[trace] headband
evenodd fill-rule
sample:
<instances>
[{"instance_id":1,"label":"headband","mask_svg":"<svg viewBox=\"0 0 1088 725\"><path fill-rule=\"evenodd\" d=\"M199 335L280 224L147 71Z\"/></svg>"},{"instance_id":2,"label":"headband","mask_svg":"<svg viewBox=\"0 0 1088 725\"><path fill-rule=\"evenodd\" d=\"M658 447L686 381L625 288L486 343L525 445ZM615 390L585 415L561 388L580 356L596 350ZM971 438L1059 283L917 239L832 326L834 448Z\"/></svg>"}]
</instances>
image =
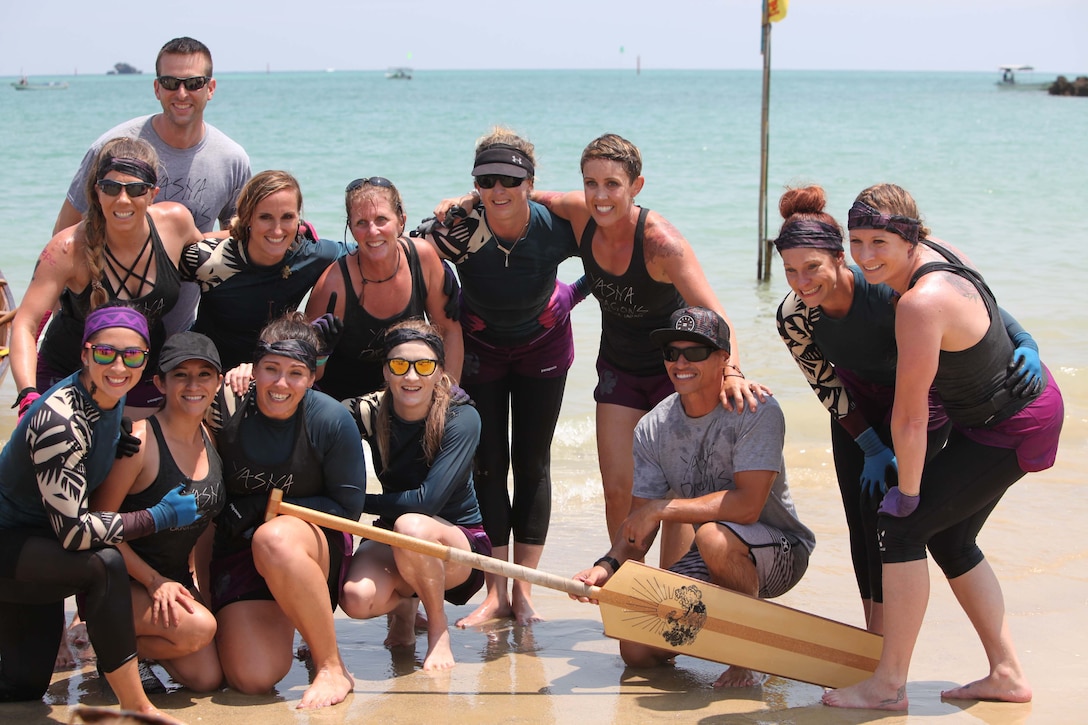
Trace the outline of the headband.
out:
<instances>
[{"instance_id":1,"label":"headband","mask_svg":"<svg viewBox=\"0 0 1088 725\"><path fill-rule=\"evenodd\" d=\"M91 312L86 319L82 341L84 345L96 333L107 328L126 328L138 333L144 339L145 344L149 344L149 330L147 321L144 315L134 308L122 306L112 306L108 307L101 307Z\"/></svg>"},{"instance_id":2,"label":"headband","mask_svg":"<svg viewBox=\"0 0 1088 725\"><path fill-rule=\"evenodd\" d=\"M145 161L129 157L109 157L100 163L98 170L97 178L102 179L109 171L115 171L136 177L153 185L157 185L157 172Z\"/></svg>"},{"instance_id":3,"label":"headband","mask_svg":"<svg viewBox=\"0 0 1088 725\"><path fill-rule=\"evenodd\" d=\"M912 244L918 244L921 222L917 219L905 216L885 214L861 201L855 201L848 214L848 226L849 230L858 229L886 229L899 235Z\"/></svg>"},{"instance_id":4,"label":"headband","mask_svg":"<svg viewBox=\"0 0 1088 725\"><path fill-rule=\"evenodd\" d=\"M799 248L807 248L822 249L837 252L844 252L842 233L838 226L829 224L818 220L806 219L801 219L792 222L788 222L784 225L778 238L773 241L779 252L790 249Z\"/></svg>"},{"instance_id":5,"label":"headband","mask_svg":"<svg viewBox=\"0 0 1088 725\"><path fill-rule=\"evenodd\" d=\"M428 345L435 354L439 364L444 367L444 344L441 337L433 333L406 327L392 329L385 334L384 356L387 357L394 348L407 342L420 341Z\"/></svg>"},{"instance_id":6,"label":"headband","mask_svg":"<svg viewBox=\"0 0 1088 725\"><path fill-rule=\"evenodd\" d=\"M268 355L278 355L294 359L306 365L312 372L316 372L318 354L316 348L309 342L297 339L288 339L269 343L262 340L258 342L255 354L255 362Z\"/></svg>"}]
</instances>

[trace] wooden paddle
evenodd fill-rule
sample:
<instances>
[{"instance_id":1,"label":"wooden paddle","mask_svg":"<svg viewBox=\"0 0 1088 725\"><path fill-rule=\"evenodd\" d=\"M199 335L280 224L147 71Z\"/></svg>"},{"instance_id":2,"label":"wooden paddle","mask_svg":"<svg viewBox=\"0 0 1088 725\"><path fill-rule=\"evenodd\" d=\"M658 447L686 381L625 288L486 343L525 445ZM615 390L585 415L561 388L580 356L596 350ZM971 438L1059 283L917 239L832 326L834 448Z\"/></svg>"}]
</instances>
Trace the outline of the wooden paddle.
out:
<instances>
[{"instance_id":1,"label":"wooden paddle","mask_svg":"<svg viewBox=\"0 0 1088 725\"><path fill-rule=\"evenodd\" d=\"M13 320L16 315L18 311L18 307L15 308L0 314L0 326L6 325Z\"/></svg>"},{"instance_id":2,"label":"wooden paddle","mask_svg":"<svg viewBox=\"0 0 1088 725\"><path fill-rule=\"evenodd\" d=\"M323 513L282 501L282 490L272 490L266 512L266 521L285 513L308 522L485 571L598 601L607 636L827 687L845 687L871 676L881 654L882 638L867 631L633 561L625 562L603 587L591 586L582 582Z\"/></svg>"}]
</instances>

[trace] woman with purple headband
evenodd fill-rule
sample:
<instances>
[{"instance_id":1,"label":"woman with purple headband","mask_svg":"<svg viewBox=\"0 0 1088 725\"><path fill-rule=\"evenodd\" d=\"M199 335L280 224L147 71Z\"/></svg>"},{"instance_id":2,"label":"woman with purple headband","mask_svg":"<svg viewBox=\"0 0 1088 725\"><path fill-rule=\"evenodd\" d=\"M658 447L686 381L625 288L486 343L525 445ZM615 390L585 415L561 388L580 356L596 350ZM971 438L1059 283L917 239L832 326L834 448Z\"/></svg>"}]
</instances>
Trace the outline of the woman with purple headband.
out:
<instances>
[{"instance_id":1,"label":"woman with purple headband","mask_svg":"<svg viewBox=\"0 0 1088 725\"><path fill-rule=\"evenodd\" d=\"M144 417L153 412L163 397L152 381L158 353L167 336L162 318L177 304L182 283L177 267L182 247L203 238L186 206L171 202L152 204L158 192L158 155L145 140L116 137L105 144L98 155L94 173L88 176L87 195L89 206L80 223L59 232L44 248L13 324L11 366L18 393L17 403L21 416L40 392L80 368L80 342L87 313L110 300L126 300L148 317L151 358L144 375L126 399L130 417ZM54 315L38 350L37 341L40 322L59 303L59 313Z\"/></svg>"},{"instance_id":2,"label":"woman with purple headband","mask_svg":"<svg viewBox=\"0 0 1088 725\"><path fill-rule=\"evenodd\" d=\"M89 511L88 496L104 481L115 458L126 394L138 383L149 358L149 330L145 316L131 307L106 305L89 314L82 334L81 370L70 375L29 405L0 456L0 702L40 699L50 684L55 656L64 630L64 598L81 592L85 596L83 614L100 669L124 709L163 716L144 694L137 667L134 625L125 562L115 545L153 533L193 523L199 516L194 497L173 489L152 507L125 513Z\"/></svg>"},{"instance_id":3,"label":"woman with purple headband","mask_svg":"<svg viewBox=\"0 0 1088 725\"><path fill-rule=\"evenodd\" d=\"M855 685L826 693L822 701L835 707L907 710L906 685L910 662L929 597L928 548L978 634L989 661L989 674L973 683L942 692L944 698L1030 702L1032 690L1018 660L1007 623L1000 584L975 539L1006 490L1028 472L1044 470L1053 465L1064 414L1062 398L1052 375L1039 361L1035 346L1009 336L993 295L980 274L958 250L928 235L912 196L894 184L878 184L860 193L849 213L851 254L869 284L887 284L898 296L895 325L897 349L895 392L890 427L898 464L898 485L889 488L880 505L878 523L884 594L884 638L881 658L873 676ZM946 445L926 462L929 394L934 387L953 426ZM1037 365L1042 372L1037 381L1024 372Z\"/></svg>"},{"instance_id":4,"label":"woman with purple headband","mask_svg":"<svg viewBox=\"0 0 1088 725\"><path fill-rule=\"evenodd\" d=\"M227 504L217 519L211 566L212 606L218 620L217 645L224 674L230 687L248 694L266 694L291 670L294 653L292 646L296 629L310 648L315 674L298 707L306 710L343 702L354 686L338 650L333 621L344 573L351 556L351 537L331 529L324 529L287 515L263 522L269 490L282 489L286 501L356 521L362 512L366 483L366 464L358 431L349 411L329 396L311 389L315 381L320 336L300 312L291 312L268 324L260 334L253 366L255 382L236 412L224 425L218 438Z\"/></svg>"}]
</instances>

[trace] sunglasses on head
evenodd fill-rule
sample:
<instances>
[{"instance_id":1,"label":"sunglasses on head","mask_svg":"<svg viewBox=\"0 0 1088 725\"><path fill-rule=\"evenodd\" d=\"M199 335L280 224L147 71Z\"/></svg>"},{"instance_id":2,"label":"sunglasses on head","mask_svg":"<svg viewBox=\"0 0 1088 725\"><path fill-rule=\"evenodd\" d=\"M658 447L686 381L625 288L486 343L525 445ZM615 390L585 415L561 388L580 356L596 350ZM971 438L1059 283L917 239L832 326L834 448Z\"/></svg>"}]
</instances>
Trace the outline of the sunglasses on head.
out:
<instances>
[{"instance_id":1,"label":"sunglasses on head","mask_svg":"<svg viewBox=\"0 0 1088 725\"><path fill-rule=\"evenodd\" d=\"M183 78L171 76L159 76L157 79L161 87L169 91L176 91L183 83L187 91L194 92L203 88L211 80L209 76L200 75Z\"/></svg>"},{"instance_id":2,"label":"sunglasses on head","mask_svg":"<svg viewBox=\"0 0 1088 725\"><path fill-rule=\"evenodd\" d=\"M526 179L505 175L482 175L475 178L477 184L482 188L487 189L492 189L498 182L503 187L508 189L519 187Z\"/></svg>"},{"instance_id":3,"label":"sunglasses on head","mask_svg":"<svg viewBox=\"0 0 1088 725\"><path fill-rule=\"evenodd\" d=\"M111 345L99 344L87 344L92 352L92 358L95 363L102 365L111 365L120 354L124 366L133 369L142 367L146 362L149 350L138 348L131 348L119 349Z\"/></svg>"},{"instance_id":4,"label":"sunglasses on head","mask_svg":"<svg viewBox=\"0 0 1088 725\"><path fill-rule=\"evenodd\" d=\"M712 354L717 351L717 348L709 346L696 346L684 348L680 348L672 346L666 346L662 348L664 360L668 362L676 362L682 355L688 362L701 362L706 360Z\"/></svg>"},{"instance_id":5,"label":"sunglasses on head","mask_svg":"<svg viewBox=\"0 0 1088 725\"><path fill-rule=\"evenodd\" d=\"M420 359L412 361L401 358L391 358L386 361L387 367L392 374L398 376L403 376L407 374L410 368L414 367L416 373L420 376L426 377L432 375L435 371L438 364L436 359Z\"/></svg>"},{"instance_id":6,"label":"sunglasses on head","mask_svg":"<svg viewBox=\"0 0 1088 725\"><path fill-rule=\"evenodd\" d=\"M154 186L152 183L139 181L135 182L121 182L109 179L99 179L96 184L97 188L106 195L112 197L118 197L123 189L130 198L142 197L148 193Z\"/></svg>"},{"instance_id":7,"label":"sunglasses on head","mask_svg":"<svg viewBox=\"0 0 1088 725\"><path fill-rule=\"evenodd\" d=\"M378 176L356 179L350 182L345 189L345 193L349 193L359 189L366 185L376 186L393 189L393 183L386 178Z\"/></svg>"}]
</instances>

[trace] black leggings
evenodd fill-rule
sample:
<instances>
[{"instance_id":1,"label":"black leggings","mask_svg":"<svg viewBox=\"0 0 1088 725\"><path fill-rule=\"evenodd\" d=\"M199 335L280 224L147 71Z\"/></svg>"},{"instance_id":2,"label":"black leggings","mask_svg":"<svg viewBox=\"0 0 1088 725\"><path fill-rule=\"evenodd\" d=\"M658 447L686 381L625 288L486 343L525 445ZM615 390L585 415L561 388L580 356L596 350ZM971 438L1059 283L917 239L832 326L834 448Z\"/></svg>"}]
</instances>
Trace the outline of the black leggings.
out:
<instances>
[{"instance_id":1,"label":"black leggings","mask_svg":"<svg viewBox=\"0 0 1088 725\"><path fill-rule=\"evenodd\" d=\"M548 531L551 507L550 449L561 406L567 374L552 378L532 378L510 374L500 380L463 386L475 402L481 419L482 430L476 457L474 484L486 533L494 546L508 546L512 532L516 543L544 545ZM507 473L513 464L513 502L508 494Z\"/></svg>"},{"instance_id":2,"label":"black leggings","mask_svg":"<svg viewBox=\"0 0 1088 725\"><path fill-rule=\"evenodd\" d=\"M64 630L64 598L82 592L87 597L83 610L89 637L103 672L111 673L136 655L136 644L128 573L120 553L114 546L81 551L66 551L50 531L13 529L0 531L0 701L21 701L41 699L50 684L54 663Z\"/></svg>"},{"instance_id":3,"label":"black leggings","mask_svg":"<svg viewBox=\"0 0 1088 725\"><path fill-rule=\"evenodd\" d=\"M831 418L831 431L833 458L847 523L852 562L861 598L882 604L882 590L881 557L877 539L877 509L880 503L879 497L873 498L861 489L860 480L864 465L864 454L851 435L835 420ZM927 460L936 455L944 445L952 425L947 422L943 427L929 431L927 443ZM874 427L886 445L891 445L891 436L887 426Z\"/></svg>"},{"instance_id":4,"label":"black leggings","mask_svg":"<svg viewBox=\"0 0 1088 725\"><path fill-rule=\"evenodd\" d=\"M947 578L952 579L967 573L985 558L976 543L977 534L1008 488L1025 475L1018 463L1015 451L981 444L971 440L958 431L953 431L946 446L927 464L922 477L919 506L910 516L902 518L880 515L882 560L886 563L899 563L924 559L926 546Z\"/></svg>"}]
</instances>

